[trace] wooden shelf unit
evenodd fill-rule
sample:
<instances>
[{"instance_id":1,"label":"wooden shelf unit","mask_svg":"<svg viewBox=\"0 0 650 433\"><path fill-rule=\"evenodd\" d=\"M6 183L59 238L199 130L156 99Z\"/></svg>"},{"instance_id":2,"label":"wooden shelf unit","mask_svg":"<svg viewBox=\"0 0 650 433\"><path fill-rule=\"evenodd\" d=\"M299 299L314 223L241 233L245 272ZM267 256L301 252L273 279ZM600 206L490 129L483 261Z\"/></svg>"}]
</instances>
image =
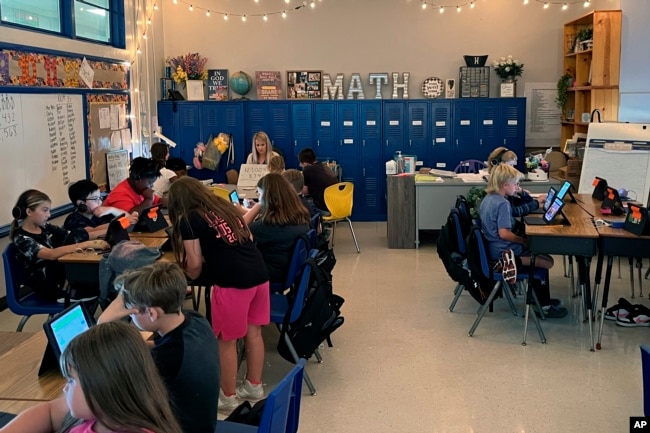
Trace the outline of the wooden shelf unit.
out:
<instances>
[{"instance_id":1,"label":"wooden shelf unit","mask_svg":"<svg viewBox=\"0 0 650 433\"><path fill-rule=\"evenodd\" d=\"M595 108L600 111L602 121L618 121L620 63L622 12L618 10L604 10L591 12L564 25L563 52L563 64L565 72L569 71L574 76L574 84L569 89L568 101L565 107L561 124L561 145L575 133L587 133L588 123L582 122L582 113L591 113ZM581 51L576 51L571 48L579 44L575 40L579 31L586 28L593 28L593 40L591 48ZM571 109L575 115L572 120L567 119L567 115Z\"/></svg>"}]
</instances>

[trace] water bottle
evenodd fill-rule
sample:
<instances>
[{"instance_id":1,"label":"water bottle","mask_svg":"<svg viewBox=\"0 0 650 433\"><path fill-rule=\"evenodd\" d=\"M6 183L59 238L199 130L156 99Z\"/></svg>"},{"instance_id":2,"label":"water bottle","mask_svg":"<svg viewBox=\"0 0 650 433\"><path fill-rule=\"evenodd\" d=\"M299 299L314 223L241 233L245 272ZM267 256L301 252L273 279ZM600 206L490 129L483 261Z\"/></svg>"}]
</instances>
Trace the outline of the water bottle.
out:
<instances>
[{"instance_id":1,"label":"water bottle","mask_svg":"<svg viewBox=\"0 0 650 433\"><path fill-rule=\"evenodd\" d=\"M401 174L405 172L405 162L403 156L401 155L401 151L397 151L396 154L395 159L397 171L397 174Z\"/></svg>"}]
</instances>

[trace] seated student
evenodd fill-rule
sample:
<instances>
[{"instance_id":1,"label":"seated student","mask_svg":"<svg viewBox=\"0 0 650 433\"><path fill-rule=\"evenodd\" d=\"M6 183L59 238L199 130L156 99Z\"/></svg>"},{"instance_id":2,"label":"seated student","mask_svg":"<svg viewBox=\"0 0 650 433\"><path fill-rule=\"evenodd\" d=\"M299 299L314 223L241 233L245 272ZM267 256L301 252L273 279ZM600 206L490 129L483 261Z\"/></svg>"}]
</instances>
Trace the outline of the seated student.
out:
<instances>
[{"instance_id":1,"label":"seated student","mask_svg":"<svg viewBox=\"0 0 650 433\"><path fill-rule=\"evenodd\" d=\"M171 184L173 182L180 176L179 172L186 174L186 164L182 159L178 158L169 159L169 148L165 143L157 142L152 145L151 150L151 155L153 160L159 163L161 167L159 176L154 183L152 188L158 197L164 197L168 191Z\"/></svg>"},{"instance_id":2,"label":"seated student","mask_svg":"<svg viewBox=\"0 0 650 433\"><path fill-rule=\"evenodd\" d=\"M279 155L271 157L271 158L268 165L268 169L270 173L277 173L282 174L285 170L285 162L283 157Z\"/></svg>"},{"instance_id":3,"label":"seated student","mask_svg":"<svg viewBox=\"0 0 650 433\"><path fill-rule=\"evenodd\" d=\"M299 236L308 232L310 228L310 214L303 206L286 179L278 173L269 173L261 178L257 185L261 207L259 218L253 222L249 226L257 246L262 254L268 270L270 282L284 282L296 241Z\"/></svg>"},{"instance_id":4,"label":"seated student","mask_svg":"<svg viewBox=\"0 0 650 433\"><path fill-rule=\"evenodd\" d=\"M312 148L304 148L299 153L298 157L300 165L303 169L304 185L302 193L311 195L315 207L320 210L322 214L329 214L324 199L324 190L328 187L338 183L338 180L330 169L317 162L316 156Z\"/></svg>"},{"instance_id":5,"label":"seated student","mask_svg":"<svg viewBox=\"0 0 650 433\"><path fill-rule=\"evenodd\" d=\"M152 188L155 181L160 176L160 167L158 163L150 159L141 157L137 157L132 162L129 171L129 177L121 182L113 188L104 201L104 205L118 208L131 213L136 212L140 213L145 209L160 203L162 206L166 206L167 199L156 196Z\"/></svg>"},{"instance_id":6,"label":"seated student","mask_svg":"<svg viewBox=\"0 0 650 433\"><path fill-rule=\"evenodd\" d=\"M502 259L504 277L507 282L512 284L516 279L516 265L529 266L531 262L531 252L526 246L526 240L512 232L513 224L512 212L509 201L505 198L514 194L521 178L522 174L509 164L501 164L493 168L486 190L487 194L481 203L479 210L482 230L489 245L490 256L494 260ZM568 313L567 309L561 306L561 302L550 298L547 285L535 289L546 318L563 318ZM540 268L550 269L554 263L552 257L542 254L536 256L535 265Z\"/></svg>"},{"instance_id":7,"label":"seated student","mask_svg":"<svg viewBox=\"0 0 650 433\"><path fill-rule=\"evenodd\" d=\"M90 248L101 250L110 248L108 243L102 240L88 240L88 233L82 229L69 231L47 222L50 217L51 200L45 193L32 189L24 192L20 195L12 212L14 219L11 225L10 234L11 241L16 245L18 259L25 264L28 284L40 298L46 300L63 302L65 298L64 288L66 279L64 265L56 260L76 250ZM97 293L84 293L74 290L70 297L75 300L87 300L97 296Z\"/></svg>"},{"instance_id":8,"label":"seated student","mask_svg":"<svg viewBox=\"0 0 650 433\"><path fill-rule=\"evenodd\" d=\"M246 164L268 164L273 156L279 156L279 154L273 150L272 144L270 139L266 133L262 131L255 133L252 140L252 152L247 156Z\"/></svg>"},{"instance_id":9,"label":"seated student","mask_svg":"<svg viewBox=\"0 0 650 433\"><path fill-rule=\"evenodd\" d=\"M99 317L99 323L116 320L129 316L138 328L159 334L150 353L167 388L174 413L185 433L211 433L215 431L220 380L220 369L218 343L207 320L194 311L181 311L186 295L186 279L180 267L174 263L157 262L125 273L116 279L115 285L121 289L119 295Z\"/></svg>"},{"instance_id":10,"label":"seated student","mask_svg":"<svg viewBox=\"0 0 650 433\"><path fill-rule=\"evenodd\" d=\"M311 216L313 216L319 213L317 209L313 205L310 201L305 198L302 192L304 185L304 179L303 174L299 171L295 169L288 169L290 170L285 170L282 174L285 179L289 182L298 195L302 203L310 212Z\"/></svg>"},{"instance_id":11,"label":"seated student","mask_svg":"<svg viewBox=\"0 0 650 433\"><path fill-rule=\"evenodd\" d=\"M516 218L524 216L540 208L544 203L546 199L546 194L542 194L535 198L530 195L529 191L525 190L518 185L516 192L513 196L506 198L510 201L512 210L512 216ZM512 151L504 147L496 147L488 157L488 173L491 174L495 167L501 164L507 164L514 167L517 163L517 155Z\"/></svg>"},{"instance_id":12,"label":"seated student","mask_svg":"<svg viewBox=\"0 0 650 433\"><path fill-rule=\"evenodd\" d=\"M102 204L99 188L93 181L83 179L71 184L68 190L68 195L76 210L67 216L64 223L65 230L73 231L79 229L83 229L87 232L90 239L95 239L100 236L104 236L108 227L108 223L115 217L121 215L126 214L133 225L137 221L138 217L137 212L131 214L115 207L102 206Z\"/></svg>"},{"instance_id":13,"label":"seated student","mask_svg":"<svg viewBox=\"0 0 650 433\"><path fill-rule=\"evenodd\" d=\"M95 432L110 433L135 432L162 433L182 433L180 428L172 413L165 388L140 333L131 326L122 322L113 322L95 326L73 338L63 351L60 360L61 371L66 379L63 397L41 403L22 412L3 428L0 432L7 433L46 432L91 433Z\"/></svg>"}]
</instances>

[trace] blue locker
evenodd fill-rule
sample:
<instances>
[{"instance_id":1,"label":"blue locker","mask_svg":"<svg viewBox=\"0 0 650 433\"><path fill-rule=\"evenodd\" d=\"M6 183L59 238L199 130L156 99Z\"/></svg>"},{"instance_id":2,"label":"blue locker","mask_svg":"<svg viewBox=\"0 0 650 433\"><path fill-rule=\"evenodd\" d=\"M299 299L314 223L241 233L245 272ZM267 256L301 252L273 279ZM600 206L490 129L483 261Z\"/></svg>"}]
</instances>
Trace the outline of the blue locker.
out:
<instances>
[{"instance_id":1,"label":"blue locker","mask_svg":"<svg viewBox=\"0 0 650 433\"><path fill-rule=\"evenodd\" d=\"M429 150L425 156L424 165L428 167L449 170L455 168L453 165L453 150L452 146L453 132L451 110L451 103L443 101L430 102L430 127L429 131L430 143Z\"/></svg>"},{"instance_id":2,"label":"blue locker","mask_svg":"<svg viewBox=\"0 0 650 433\"><path fill-rule=\"evenodd\" d=\"M162 134L174 141L178 144L179 141L178 125L177 106L173 101L158 101L158 122L162 129ZM181 147L178 145L176 147L170 148L170 157L181 158ZM185 160L187 164L192 162L191 161ZM159 139L154 138L155 142Z\"/></svg>"},{"instance_id":3,"label":"blue locker","mask_svg":"<svg viewBox=\"0 0 650 433\"><path fill-rule=\"evenodd\" d=\"M364 101L359 103L360 113L359 125L361 145L359 156L362 160L370 157L381 158L382 154L382 104L378 101Z\"/></svg>"},{"instance_id":4,"label":"blue locker","mask_svg":"<svg viewBox=\"0 0 650 433\"><path fill-rule=\"evenodd\" d=\"M177 103L178 121L178 127L179 139L176 143L180 149L180 155L186 162L191 163L194 156L194 149L197 143L202 141L200 123L200 105L197 103Z\"/></svg>"},{"instance_id":5,"label":"blue locker","mask_svg":"<svg viewBox=\"0 0 650 433\"><path fill-rule=\"evenodd\" d=\"M486 160L489 154L495 148L503 145L502 138L501 118L500 111L501 113L500 99L494 98L481 101L477 101L477 130L478 144L477 153L473 159Z\"/></svg>"},{"instance_id":6,"label":"blue locker","mask_svg":"<svg viewBox=\"0 0 650 433\"><path fill-rule=\"evenodd\" d=\"M216 138L220 132L230 134L234 144L235 153L234 158L234 163L230 164L228 158L228 152L223 154L217 171L201 170L197 177L202 179L211 178L216 182L225 182L226 178L225 173L228 169L233 168L237 169L241 163L245 162L244 133L244 121L243 102L211 102L201 103L201 125L200 129L201 141L207 144L210 137Z\"/></svg>"},{"instance_id":7,"label":"blue locker","mask_svg":"<svg viewBox=\"0 0 650 433\"><path fill-rule=\"evenodd\" d=\"M503 139L502 145L515 152L518 156L518 162L517 167L521 172L525 169L524 165L525 147L525 134L526 126L525 122L526 98L502 98L500 102L501 104L501 119L500 123L501 135Z\"/></svg>"},{"instance_id":8,"label":"blue locker","mask_svg":"<svg viewBox=\"0 0 650 433\"><path fill-rule=\"evenodd\" d=\"M410 101L406 102L408 115L407 140L403 147L403 154L408 155L416 155L418 159L424 159L427 153L429 140L428 102L426 101Z\"/></svg>"},{"instance_id":9,"label":"blue locker","mask_svg":"<svg viewBox=\"0 0 650 433\"><path fill-rule=\"evenodd\" d=\"M475 101L456 100L454 105L453 132L454 140L452 164L447 168L453 171L460 161L467 159L475 159L478 155L477 133L476 124Z\"/></svg>"},{"instance_id":10,"label":"blue locker","mask_svg":"<svg viewBox=\"0 0 650 433\"><path fill-rule=\"evenodd\" d=\"M383 161L378 158L369 158L361 161L360 180L355 186L355 207L353 211L354 220L377 221L386 220L386 211L385 186L386 182L385 167ZM357 194L356 186L360 185L360 190Z\"/></svg>"},{"instance_id":11,"label":"blue locker","mask_svg":"<svg viewBox=\"0 0 650 433\"><path fill-rule=\"evenodd\" d=\"M247 101L245 105L246 126L244 147L246 157L251 152L252 146L252 138L254 134L260 131L264 131L269 135L274 149L285 158L285 163L288 168L297 166L297 162L293 156L293 147L291 131L291 114L289 102L277 101Z\"/></svg>"},{"instance_id":12,"label":"blue locker","mask_svg":"<svg viewBox=\"0 0 650 433\"><path fill-rule=\"evenodd\" d=\"M339 145L339 150L337 160L351 159L356 161L358 157L359 151L359 104L356 102L342 102L338 104L337 129L337 133Z\"/></svg>"},{"instance_id":13,"label":"blue locker","mask_svg":"<svg viewBox=\"0 0 650 433\"><path fill-rule=\"evenodd\" d=\"M385 144L383 147L383 160L393 159L396 151L403 151L403 146L405 134L405 107L403 102L385 102L384 106L382 124L383 122L383 137Z\"/></svg>"},{"instance_id":14,"label":"blue locker","mask_svg":"<svg viewBox=\"0 0 650 433\"><path fill-rule=\"evenodd\" d=\"M314 134L315 146L313 148L319 161L332 160L337 160L339 155L339 143L337 139L337 134L336 103L332 102L314 102L313 108L314 112Z\"/></svg>"},{"instance_id":15,"label":"blue locker","mask_svg":"<svg viewBox=\"0 0 650 433\"><path fill-rule=\"evenodd\" d=\"M298 154L303 148L309 147L313 148L315 144L313 138L314 134L313 129L313 125L312 102L292 102L291 105L292 114L291 119L291 125L293 144L293 153L296 158Z\"/></svg>"}]
</instances>

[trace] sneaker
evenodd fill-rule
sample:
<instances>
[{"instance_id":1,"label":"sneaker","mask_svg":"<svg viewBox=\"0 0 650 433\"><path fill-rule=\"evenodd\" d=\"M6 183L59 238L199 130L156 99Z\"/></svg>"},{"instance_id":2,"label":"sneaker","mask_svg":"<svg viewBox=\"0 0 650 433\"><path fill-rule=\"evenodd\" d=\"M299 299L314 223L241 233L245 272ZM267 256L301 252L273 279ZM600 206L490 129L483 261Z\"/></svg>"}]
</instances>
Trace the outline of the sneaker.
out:
<instances>
[{"instance_id":1,"label":"sneaker","mask_svg":"<svg viewBox=\"0 0 650 433\"><path fill-rule=\"evenodd\" d=\"M541 307L545 318L553 319L554 318L561 318L565 317L568 313L568 311L565 307L561 307L555 306L551 304L551 305ZM541 316L539 311L535 305L533 307L535 314L539 317Z\"/></svg>"},{"instance_id":2,"label":"sneaker","mask_svg":"<svg viewBox=\"0 0 650 433\"><path fill-rule=\"evenodd\" d=\"M238 407L239 403L236 395L226 396L220 387L219 393L218 404L218 410L224 412L228 413Z\"/></svg>"},{"instance_id":3,"label":"sneaker","mask_svg":"<svg viewBox=\"0 0 650 433\"><path fill-rule=\"evenodd\" d=\"M624 298L619 298L618 303L615 305L609 308L605 311L605 315L604 319L616 321L618 317L624 318L628 316L633 307L631 303Z\"/></svg>"},{"instance_id":4,"label":"sneaker","mask_svg":"<svg viewBox=\"0 0 650 433\"><path fill-rule=\"evenodd\" d=\"M634 305L626 317L621 317L620 312L617 317L616 322L617 325L627 327L646 327L650 326L650 309L642 305Z\"/></svg>"},{"instance_id":5,"label":"sneaker","mask_svg":"<svg viewBox=\"0 0 650 433\"><path fill-rule=\"evenodd\" d=\"M241 385L237 387L236 392L237 396L241 399L246 400L258 400L264 397L263 384L253 385L246 379Z\"/></svg>"},{"instance_id":6,"label":"sneaker","mask_svg":"<svg viewBox=\"0 0 650 433\"><path fill-rule=\"evenodd\" d=\"M509 284L515 284L517 276L517 271L514 252L510 249L508 249L503 251L502 256L502 277L505 282Z\"/></svg>"}]
</instances>

